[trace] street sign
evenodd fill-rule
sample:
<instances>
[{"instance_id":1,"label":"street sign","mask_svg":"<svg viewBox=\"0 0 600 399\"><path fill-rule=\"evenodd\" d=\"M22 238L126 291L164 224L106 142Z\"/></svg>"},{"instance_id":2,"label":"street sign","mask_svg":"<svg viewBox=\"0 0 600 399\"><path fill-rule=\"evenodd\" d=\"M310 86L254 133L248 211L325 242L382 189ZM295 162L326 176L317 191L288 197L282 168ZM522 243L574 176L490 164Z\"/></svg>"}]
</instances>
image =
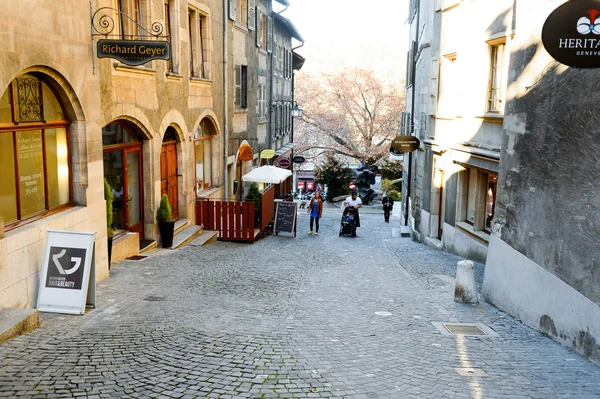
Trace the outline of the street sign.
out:
<instances>
[{"instance_id":1,"label":"street sign","mask_svg":"<svg viewBox=\"0 0 600 399\"><path fill-rule=\"evenodd\" d=\"M406 135L398 136L392 140L390 152L395 153L400 153L411 152L419 148L420 142L418 138L414 136Z\"/></svg>"},{"instance_id":2,"label":"street sign","mask_svg":"<svg viewBox=\"0 0 600 399\"><path fill-rule=\"evenodd\" d=\"M97 43L97 54L98 58L113 58L127 65L136 66L141 65L156 59L169 60L170 56L170 44L165 41L152 41L130 40L99 40Z\"/></svg>"},{"instance_id":3,"label":"street sign","mask_svg":"<svg viewBox=\"0 0 600 399\"><path fill-rule=\"evenodd\" d=\"M543 45L547 52L556 60L568 66L580 68L600 68L599 42L596 38L600 33L600 25L598 20L600 5L600 0L579 0L577 1L569 1L556 8L547 18L542 29L541 36Z\"/></svg>"},{"instance_id":4,"label":"street sign","mask_svg":"<svg viewBox=\"0 0 600 399\"><path fill-rule=\"evenodd\" d=\"M270 159L275 155L275 151L272 149L265 149L261 151L260 156L261 159Z\"/></svg>"},{"instance_id":5,"label":"street sign","mask_svg":"<svg viewBox=\"0 0 600 399\"><path fill-rule=\"evenodd\" d=\"M40 311L71 314L84 314L86 305L95 306L95 266L94 237L95 233L89 232L48 230L46 237L46 246L37 307Z\"/></svg>"},{"instance_id":6,"label":"street sign","mask_svg":"<svg viewBox=\"0 0 600 399\"><path fill-rule=\"evenodd\" d=\"M293 163L303 163L307 160L302 156L294 156L292 159Z\"/></svg>"},{"instance_id":7,"label":"street sign","mask_svg":"<svg viewBox=\"0 0 600 399\"><path fill-rule=\"evenodd\" d=\"M282 168L289 168L289 167L291 164L290 160L286 158L278 160L278 166Z\"/></svg>"}]
</instances>

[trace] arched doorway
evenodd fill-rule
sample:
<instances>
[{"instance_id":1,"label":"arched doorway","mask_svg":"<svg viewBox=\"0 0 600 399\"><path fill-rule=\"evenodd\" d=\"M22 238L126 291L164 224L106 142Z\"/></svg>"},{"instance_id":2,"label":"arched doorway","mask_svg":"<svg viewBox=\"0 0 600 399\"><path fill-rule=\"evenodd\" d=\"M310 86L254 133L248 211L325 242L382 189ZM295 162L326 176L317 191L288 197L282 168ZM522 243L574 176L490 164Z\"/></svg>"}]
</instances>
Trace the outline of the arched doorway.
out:
<instances>
[{"instance_id":1,"label":"arched doorway","mask_svg":"<svg viewBox=\"0 0 600 399\"><path fill-rule=\"evenodd\" d=\"M72 199L69 122L57 95L50 87L42 74L32 73L22 75L14 79L0 98L0 169L3 173L3 177L0 181L0 214L8 230L18 226L23 222L37 219L71 204Z\"/></svg>"},{"instance_id":2,"label":"arched doorway","mask_svg":"<svg viewBox=\"0 0 600 399\"><path fill-rule=\"evenodd\" d=\"M118 121L109 124L102 129L104 175L114 195L113 208L113 223L112 227L116 235L127 231L138 232L141 241L144 237L143 233L142 190L142 142L135 130L132 126L122 121Z\"/></svg>"},{"instance_id":3,"label":"arched doorway","mask_svg":"<svg viewBox=\"0 0 600 399\"><path fill-rule=\"evenodd\" d=\"M177 155L177 131L172 127L168 127L164 135L160 158L161 174L161 198L163 194L167 194L172 211L171 215L174 221L178 219L178 194Z\"/></svg>"}]
</instances>

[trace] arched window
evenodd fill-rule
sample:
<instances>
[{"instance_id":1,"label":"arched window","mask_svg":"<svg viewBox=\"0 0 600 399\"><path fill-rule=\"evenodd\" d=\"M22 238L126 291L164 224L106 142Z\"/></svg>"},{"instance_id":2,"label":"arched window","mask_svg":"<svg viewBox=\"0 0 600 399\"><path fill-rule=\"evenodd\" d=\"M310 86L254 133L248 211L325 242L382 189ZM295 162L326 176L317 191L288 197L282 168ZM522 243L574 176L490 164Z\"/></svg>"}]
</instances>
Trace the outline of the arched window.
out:
<instances>
[{"instance_id":1,"label":"arched window","mask_svg":"<svg viewBox=\"0 0 600 399\"><path fill-rule=\"evenodd\" d=\"M200 123L195 133L194 144L195 142L195 154L196 190L197 196L202 191L208 188L212 187L212 175L211 171L212 163L212 158L211 154L212 150L212 137L214 133L214 128L211 121L205 118Z\"/></svg>"},{"instance_id":2,"label":"arched window","mask_svg":"<svg viewBox=\"0 0 600 399\"><path fill-rule=\"evenodd\" d=\"M0 169L3 173L3 177L0 181L0 214L7 228L16 226L19 222L43 216L49 212L61 208L71 202L71 182L69 140L69 123L66 119L63 109L57 97L47 84L41 78L29 74L25 74L13 80L0 99Z\"/></svg>"}]
</instances>

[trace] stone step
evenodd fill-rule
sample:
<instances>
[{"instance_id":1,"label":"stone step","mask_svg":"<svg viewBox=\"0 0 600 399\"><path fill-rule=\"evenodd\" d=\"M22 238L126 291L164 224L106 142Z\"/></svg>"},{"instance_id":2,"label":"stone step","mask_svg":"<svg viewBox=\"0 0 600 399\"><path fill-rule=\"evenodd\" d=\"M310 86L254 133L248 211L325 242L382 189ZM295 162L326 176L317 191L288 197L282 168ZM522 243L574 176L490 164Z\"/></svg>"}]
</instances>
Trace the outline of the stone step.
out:
<instances>
[{"instance_id":1,"label":"stone step","mask_svg":"<svg viewBox=\"0 0 600 399\"><path fill-rule=\"evenodd\" d=\"M202 226L191 225L180 231L174 236L172 249L178 248L188 244L190 242L197 237L202 234L203 230Z\"/></svg>"},{"instance_id":2,"label":"stone step","mask_svg":"<svg viewBox=\"0 0 600 399\"><path fill-rule=\"evenodd\" d=\"M188 220L186 219L177 219L179 220L175 221L174 228L174 236L181 232L183 230L188 226Z\"/></svg>"},{"instance_id":3,"label":"stone step","mask_svg":"<svg viewBox=\"0 0 600 399\"><path fill-rule=\"evenodd\" d=\"M204 246L209 244L217 240L218 236L218 232L214 231L208 231L204 230L199 236L192 240L189 244L191 246Z\"/></svg>"},{"instance_id":4,"label":"stone step","mask_svg":"<svg viewBox=\"0 0 600 399\"><path fill-rule=\"evenodd\" d=\"M3 344L18 336L39 328L39 311L36 309L12 308L0 308L0 344Z\"/></svg>"}]
</instances>

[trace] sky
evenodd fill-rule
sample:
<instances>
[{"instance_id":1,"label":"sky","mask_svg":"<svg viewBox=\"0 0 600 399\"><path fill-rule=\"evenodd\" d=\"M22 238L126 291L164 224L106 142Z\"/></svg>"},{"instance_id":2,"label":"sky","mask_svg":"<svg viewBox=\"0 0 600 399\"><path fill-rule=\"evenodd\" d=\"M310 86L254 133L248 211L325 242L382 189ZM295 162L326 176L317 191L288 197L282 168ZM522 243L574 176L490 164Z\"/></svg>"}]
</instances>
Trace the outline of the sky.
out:
<instances>
[{"instance_id":1,"label":"sky","mask_svg":"<svg viewBox=\"0 0 600 399\"><path fill-rule=\"evenodd\" d=\"M408 27L406 23L408 8L407 0L290 0L290 7L281 15L291 20L305 41L304 45L295 51L307 59L301 72L314 73L333 72L349 67L371 67L377 71L386 71L404 74L406 54L408 46ZM274 3L275 12L283 8Z\"/></svg>"}]
</instances>

